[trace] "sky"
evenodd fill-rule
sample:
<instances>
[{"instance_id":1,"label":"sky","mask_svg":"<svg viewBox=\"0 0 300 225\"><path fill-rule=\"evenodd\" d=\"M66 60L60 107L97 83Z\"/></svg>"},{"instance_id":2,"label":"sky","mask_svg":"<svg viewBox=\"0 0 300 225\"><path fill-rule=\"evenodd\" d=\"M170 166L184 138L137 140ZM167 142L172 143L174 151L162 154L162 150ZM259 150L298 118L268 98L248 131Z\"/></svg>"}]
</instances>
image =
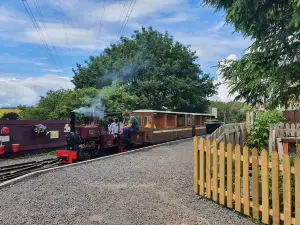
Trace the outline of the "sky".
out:
<instances>
[{"instance_id":1,"label":"sky","mask_svg":"<svg viewBox=\"0 0 300 225\"><path fill-rule=\"evenodd\" d=\"M131 36L135 30L150 26L161 32L167 31L175 40L191 47L199 57L197 61L205 73L210 73L215 80L222 83L217 94L212 100L230 101L235 96L228 96L228 91L221 76L214 66L225 58L235 59L240 57L243 52L251 43L251 39L244 39L241 34L233 33L233 27L224 23L224 12L216 12L213 8L201 6L201 1L197 0L132 0L100 0L20 0L14 1L0 0L0 107L11 107L19 105L35 105L41 96L51 89L56 90L60 88L69 89L75 88L71 81L73 75L72 68L76 68L76 63L82 64L92 55L99 55L108 46L112 43L116 43L121 35L126 36ZM33 15L30 19L28 12ZM37 27L31 19L36 22Z\"/></svg>"}]
</instances>

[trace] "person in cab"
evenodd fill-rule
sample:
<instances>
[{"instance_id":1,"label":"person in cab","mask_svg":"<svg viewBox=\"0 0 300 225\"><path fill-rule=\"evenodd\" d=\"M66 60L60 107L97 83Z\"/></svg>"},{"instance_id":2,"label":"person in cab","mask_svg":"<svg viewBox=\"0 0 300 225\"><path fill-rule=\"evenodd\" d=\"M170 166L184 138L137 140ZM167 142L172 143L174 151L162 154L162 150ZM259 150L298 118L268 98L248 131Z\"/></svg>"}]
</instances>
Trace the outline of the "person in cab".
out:
<instances>
[{"instance_id":1,"label":"person in cab","mask_svg":"<svg viewBox=\"0 0 300 225\"><path fill-rule=\"evenodd\" d=\"M110 125L110 131L109 129L110 134L114 135L115 138L118 134L119 134L121 126L123 125L120 123L118 118L114 118L114 122Z\"/></svg>"},{"instance_id":2,"label":"person in cab","mask_svg":"<svg viewBox=\"0 0 300 225\"><path fill-rule=\"evenodd\" d=\"M139 130L138 120L133 116L131 116L129 112L124 112L123 115L123 120L124 118L123 125L121 128L120 133L123 138L129 138L129 134L137 133Z\"/></svg>"}]
</instances>

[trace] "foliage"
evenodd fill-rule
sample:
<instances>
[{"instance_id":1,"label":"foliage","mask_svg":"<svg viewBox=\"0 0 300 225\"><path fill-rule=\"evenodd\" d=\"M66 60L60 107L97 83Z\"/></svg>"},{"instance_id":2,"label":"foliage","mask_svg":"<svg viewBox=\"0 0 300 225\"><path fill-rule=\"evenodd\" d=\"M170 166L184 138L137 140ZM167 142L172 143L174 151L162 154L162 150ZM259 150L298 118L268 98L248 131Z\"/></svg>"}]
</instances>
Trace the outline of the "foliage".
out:
<instances>
[{"instance_id":1,"label":"foliage","mask_svg":"<svg viewBox=\"0 0 300 225\"><path fill-rule=\"evenodd\" d=\"M211 101L210 104L211 107L216 107L218 110L218 120L223 121L228 124L233 123L238 123L245 122L246 118L246 111L251 109L248 106L240 102L233 101L229 102Z\"/></svg>"},{"instance_id":2,"label":"foliage","mask_svg":"<svg viewBox=\"0 0 300 225\"><path fill-rule=\"evenodd\" d=\"M276 110L269 110L262 112L258 112L258 113L255 119L253 126L247 139L247 144L250 148L254 148L255 147L259 150L266 149L268 148L269 128L270 126L278 123L284 120L286 120L285 119L280 111Z\"/></svg>"},{"instance_id":3,"label":"foliage","mask_svg":"<svg viewBox=\"0 0 300 225\"><path fill-rule=\"evenodd\" d=\"M18 120L19 118L19 114L15 112L7 112L9 113L4 113L0 120Z\"/></svg>"},{"instance_id":4,"label":"foliage","mask_svg":"<svg viewBox=\"0 0 300 225\"><path fill-rule=\"evenodd\" d=\"M226 22L234 25L236 31L241 32L246 37L251 37L254 41L249 50L241 59L229 65L218 65L224 75L225 81L228 82L231 88L231 93L237 92L239 95L236 100L243 99L249 104L254 105L258 103L268 104L268 107L274 108L279 104L286 106L292 101L299 100L300 94L300 75L299 77L300 55L299 41L300 37L300 5L298 0L275 1L264 1L256 0L252 1L242 0L204 0L203 4L212 6L219 10L225 10Z\"/></svg>"},{"instance_id":5,"label":"foliage","mask_svg":"<svg viewBox=\"0 0 300 225\"><path fill-rule=\"evenodd\" d=\"M243 100L248 104L254 106L257 104L263 104L270 108L275 108L280 104L286 107L292 102L296 103L300 95L300 79L299 75L300 71L300 64L297 62L287 65L280 65L280 62L276 63L271 66L262 52L258 52L254 53L246 53L240 60L234 61L225 61L219 64L219 68L225 81L230 87L229 94L238 93L238 94L235 100Z\"/></svg>"},{"instance_id":6,"label":"foliage","mask_svg":"<svg viewBox=\"0 0 300 225\"><path fill-rule=\"evenodd\" d=\"M3 117L4 114L13 112L19 114L20 112L20 110L15 108L0 108L0 118Z\"/></svg>"},{"instance_id":7,"label":"foliage","mask_svg":"<svg viewBox=\"0 0 300 225\"><path fill-rule=\"evenodd\" d=\"M189 47L174 41L172 37L167 32L163 34L150 28L148 29L144 28L140 31L135 31L131 38L121 38L119 44L113 44L109 47L105 49L102 55L94 57L90 57L89 61L85 61L86 67L77 63L77 69L73 70L75 75L73 81L77 89L89 87L101 88L109 84L114 80L121 82L128 91L134 95L139 97L139 108L162 110L166 109L175 111L202 112L206 111L209 103L207 98L215 94L215 86L212 78L202 72L199 65L194 62L197 58L196 53L191 51Z\"/></svg>"},{"instance_id":8,"label":"foliage","mask_svg":"<svg viewBox=\"0 0 300 225\"><path fill-rule=\"evenodd\" d=\"M18 106L21 110L21 119L38 120L65 120L69 119L70 112L81 107L88 107L91 105L87 100L87 98L91 99L96 98L101 98L107 112L113 112L133 109L137 103L137 97L128 93L125 88L115 82L111 85L100 90L93 88L85 88L77 90L65 90L51 91L47 92L46 96L41 98L39 102L36 107L32 107ZM77 115L77 120L83 122L84 120L83 115Z\"/></svg>"}]
</instances>

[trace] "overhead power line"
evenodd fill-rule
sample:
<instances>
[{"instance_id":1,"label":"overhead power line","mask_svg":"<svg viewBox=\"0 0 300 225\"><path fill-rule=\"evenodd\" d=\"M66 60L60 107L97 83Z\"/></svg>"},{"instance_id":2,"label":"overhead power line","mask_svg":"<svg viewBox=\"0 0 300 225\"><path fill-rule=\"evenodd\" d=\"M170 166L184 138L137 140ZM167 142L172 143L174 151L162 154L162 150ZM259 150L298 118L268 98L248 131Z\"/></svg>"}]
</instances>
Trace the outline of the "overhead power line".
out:
<instances>
[{"instance_id":1,"label":"overhead power line","mask_svg":"<svg viewBox=\"0 0 300 225\"><path fill-rule=\"evenodd\" d=\"M126 16L123 22L122 26L120 30L120 32L118 36L120 36L120 38L123 34L125 28L130 18L134 7L136 3L136 0L131 0Z\"/></svg>"},{"instance_id":2,"label":"overhead power line","mask_svg":"<svg viewBox=\"0 0 300 225\"><path fill-rule=\"evenodd\" d=\"M104 0L103 7L103 9L100 19L99 34L99 38L101 33L102 28L104 13L105 15L106 3L107 3L106 0Z\"/></svg>"},{"instance_id":3,"label":"overhead power line","mask_svg":"<svg viewBox=\"0 0 300 225\"><path fill-rule=\"evenodd\" d=\"M118 19L118 21L120 21L119 25L118 26L117 30L120 30L121 26L122 26L121 19L123 16L125 11L124 11L128 2L130 1L128 0L124 0L124 2L120 15Z\"/></svg>"},{"instance_id":4,"label":"overhead power line","mask_svg":"<svg viewBox=\"0 0 300 225\"><path fill-rule=\"evenodd\" d=\"M42 24L44 28L44 30L47 36L50 43L50 45L52 48L56 55L58 55L58 53L56 48L53 44L51 40L49 34L48 36L49 32L49 31L47 26L43 15L38 2L37 0L33 0L36 7L36 9L42 22ZM61 64L60 60L58 60L58 61L60 65L60 67L62 67Z\"/></svg>"},{"instance_id":5,"label":"overhead power line","mask_svg":"<svg viewBox=\"0 0 300 225\"><path fill-rule=\"evenodd\" d=\"M46 50L49 55L50 59L55 66L57 70L58 69L56 61L50 50L50 49L42 33L41 32L40 28L36 20L28 3L26 0L22 0L24 6L32 22L40 37L40 38L42 41Z\"/></svg>"}]
</instances>

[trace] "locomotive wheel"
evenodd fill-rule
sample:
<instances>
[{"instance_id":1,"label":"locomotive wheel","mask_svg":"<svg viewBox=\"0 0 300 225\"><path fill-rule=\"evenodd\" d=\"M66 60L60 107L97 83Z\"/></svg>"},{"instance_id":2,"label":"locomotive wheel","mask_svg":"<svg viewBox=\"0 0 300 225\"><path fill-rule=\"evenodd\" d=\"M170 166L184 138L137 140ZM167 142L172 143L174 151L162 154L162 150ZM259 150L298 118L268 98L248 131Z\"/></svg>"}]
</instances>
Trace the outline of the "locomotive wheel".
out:
<instances>
[{"instance_id":1,"label":"locomotive wheel","mask_svg":"<svg viewBox=\"0 0 300 225\"><path fill-rule=\"evenodd\" d=\"M78 157L79 161L82 161L91 159L91 154L88 152L80 150L78 153Z\"/></svg>"}]
</instances>

